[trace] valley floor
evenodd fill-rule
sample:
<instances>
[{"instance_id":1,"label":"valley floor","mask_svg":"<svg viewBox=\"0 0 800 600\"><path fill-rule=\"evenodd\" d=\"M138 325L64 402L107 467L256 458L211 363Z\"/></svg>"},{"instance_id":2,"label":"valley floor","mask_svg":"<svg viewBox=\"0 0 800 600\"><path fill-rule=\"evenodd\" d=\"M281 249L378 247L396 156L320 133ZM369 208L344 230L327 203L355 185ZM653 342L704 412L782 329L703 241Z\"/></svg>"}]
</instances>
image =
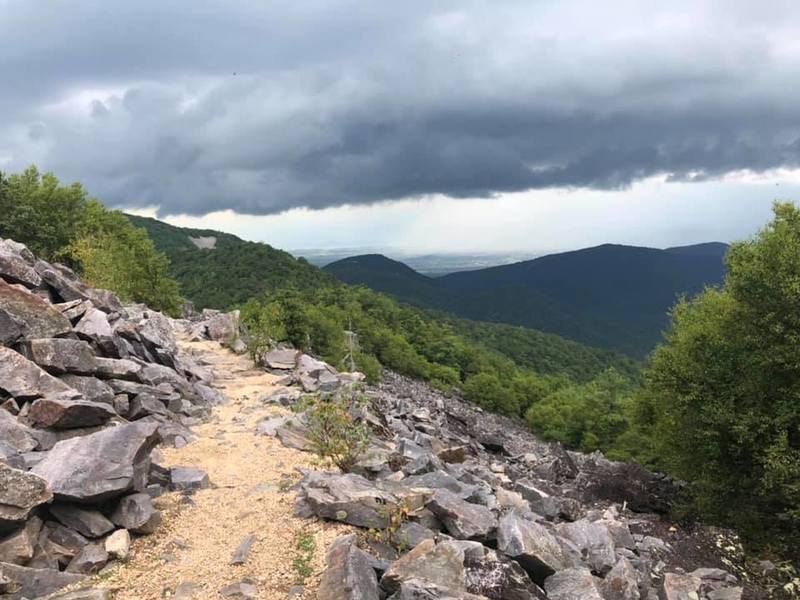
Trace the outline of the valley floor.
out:
<instances>
[{"instance_id":1,"label":"valley floor","mask_svg":"<svg viewBox=\"0 0 800 600\"><path fill-rule=\"evenodd\" d=\"M313 468L315 456L285 447L277 439L256 435L256 422L266 417L286 413L287 409L259 403L259 397L275 388L277 377L253 368L249 357L236 355L214 342L189 342L181 339L181 346L199 360L208 363L215 374L214 384L228 399L230 403L215 408L211 422L196 427L193 431L197 439L182 449L163 449L165 465L197 466L208 473L212 486L186 497L176 491L158 498L155 504L164 512L163 524L155 534L139 538L134 542L130 559L114 569L110 575L99 576L98 586L116 590L116 599L204 598L219 597L221 588L247 580L256 585L261 600L284 600L297 581L297 574L293 567L298 538L311 536L315 541L316 549L311 565L314 574L306 581L305 589L292 597L297 600L314 597L319 573L323 570L325 550L336 537L349 529L344 525L319 522L293 517L292 506L295 494L285 490L282 480L299 478L296 468ZM230 565L231 558L243 539L252 534L256 537L246 563L240 566Z\"/></svg>"}]
</instances>

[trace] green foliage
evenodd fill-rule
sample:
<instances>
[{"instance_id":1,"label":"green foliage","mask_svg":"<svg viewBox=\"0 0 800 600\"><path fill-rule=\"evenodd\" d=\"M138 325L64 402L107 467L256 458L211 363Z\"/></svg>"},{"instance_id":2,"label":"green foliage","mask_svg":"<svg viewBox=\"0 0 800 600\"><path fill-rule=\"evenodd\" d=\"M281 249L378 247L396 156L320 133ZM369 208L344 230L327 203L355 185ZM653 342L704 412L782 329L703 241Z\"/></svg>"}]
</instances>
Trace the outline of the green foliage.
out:
<instances>
[{"instance_id":1,"label":"green foliage","mask_svg":"<svg viewBox=\"0 0 800 600\"><path fill-rule=\"evenodd\" d=\"M540 400L529 407L525 415L528 425L547 439L561 442L570 447L586 452L597 450L609 451L615 444L618 437L628 429L634 390L631 382L612 369L610 369L586 384L568 384L557 386ZM611 453L611 457L620 457L622 452Z\"/></svg>"},{"instance_id":2,"label":"green foliage","mask_svg":"<svg viewBox=\"0 0 800 600\"><path fill-rule=\"evenodd\" d=\"M727 258L728 273L723 290L710 289L692 301L682 301L672 311L672 326L666 336L666 343L654 353L637 411L642 430L652 439L657 464L692 483L696 511L703 516L735 525L752 537L764 540L779 535L789 544L800 532L800 210L792 204L775 204L775 219L752 240L732 245Z\"/></svg>"},{"instance_id":3,"label":"green foliage","mask_svg":"<svg viewBox=\"0 0 800 600\"><path fill-rule=\"evenodd\" d=\"M40 174L34 166L22 173L6 177L0 174L0 235L24 243L36 254L45 260L65 262L79 270L89 285L114 290L124 301L143 302L154 308L174 315L179 312L180 304L177 283L167 276L168 259L156 251L145 231L136 228L119 212L106 210L98 201L89 199L86 192L78 183L63 187L53 174Z\"/></svg>"},{"instance_id":4,"label":"green foliage","mask_svg":"<svg viewBox=\"0 0 800 600\"><path fill-rule=\"evenodd\" d=\"M302 530L296 534L295 541L295 555L292 563L292 567L295 572L295 585L304 585L307 579L312 576L314 571L312 564L316 551L316 543L314 538L310 531L306 530Z\"/></svg>"},{"instance_id":5,"label":"green foliage","mask_svg":"<svg viewBox=\"0 0 800 600\"><path fill-rule=\"evenodd\" d=\"M296 259L288 253L276 249L266 244L244 241L235 236L217 231L174 227L155 219L126 215L136 227L145 228L158 250L166 254L170 261L169 274L180 282L182 293L199 308L213 308L227 310L242 306L250 299L265 293L273 293L288 288L305 289L328 285L334 281L332 277L303 260ZM199 249L190 240L194 237L216 237L216 243L214 249Z\"/></svg>"},{"instance_id":6,"label":"green foliage","mask_svg":"<svg viewBox=\"0 0 800 600\"><path fill-rule=\"evenodd\" d=\"M331 397L318 398L306 411L307 423L306 432L313 449L320 457L328 458L343 472L348 473L356 461L359 454L368 446L370 438L370 430L364 423L354 418L350 412L351 402L346 399Z\"/></svg>"}]
</instances>

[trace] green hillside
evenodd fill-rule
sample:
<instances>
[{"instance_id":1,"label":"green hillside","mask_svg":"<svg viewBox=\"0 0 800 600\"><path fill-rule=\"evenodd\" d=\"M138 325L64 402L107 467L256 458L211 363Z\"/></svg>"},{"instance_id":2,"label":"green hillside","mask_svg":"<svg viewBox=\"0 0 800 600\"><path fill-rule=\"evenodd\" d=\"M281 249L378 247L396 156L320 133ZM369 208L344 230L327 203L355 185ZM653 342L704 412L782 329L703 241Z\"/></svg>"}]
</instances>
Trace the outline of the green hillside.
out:
<instances>
[{"instance_id":1,"label":"green hillside","mask_svg":"<svg viewBox=\"0 0 800 600\"><path fill-rule=\"evenodd\" d=\"M305 288L321 285L330 285L334 279L303 259L297 259L290 254L263 243L245 241L233 235L216 231L176 227L152 218L127 215L134 225L145 229L159 251L165 253L170 259L170 274L179 282L182 294L192 301L198 309L207 308L227 309L243 304L249 299L261 293L291 287ZM199 249L190 238L215 238L215 246L210 249Z\"/></svg>"}]
</instances>

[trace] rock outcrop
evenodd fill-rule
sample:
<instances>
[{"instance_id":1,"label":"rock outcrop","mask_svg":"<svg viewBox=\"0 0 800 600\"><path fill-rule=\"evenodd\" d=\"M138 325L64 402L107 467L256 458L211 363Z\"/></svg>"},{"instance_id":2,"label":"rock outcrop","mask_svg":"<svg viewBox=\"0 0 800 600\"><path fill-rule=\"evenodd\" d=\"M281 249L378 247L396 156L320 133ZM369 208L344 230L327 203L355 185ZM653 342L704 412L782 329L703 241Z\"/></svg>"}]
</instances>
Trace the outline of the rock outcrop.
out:
<instances>
[{"instance_id":1,"label":"rock outcrop","mask_svg":"<svg viewBox=\"0 0 800 600\"><path fill-rule=\"evenodd\" d=\"M371 585L373 574L386 598L523 600L556 599L632 600L741 598L745 573L740 548L729 533L707 528L687 532L664 523L661 513L676 495L675 484L666 478L631 465L609 461L599 454L585 455L539 440L519 422L486 412L455 397L446 397L425 385L385 371L383 384L365 390L370 406L352 410L373 429L374 443L362 454L350 474L308 471L297 486L296 514L343 522L372 531L357 544L351 536L340 540L323 577L322 600L354 597L333 591L332 581L361 591L365 598L376 597ZM309 389L297 375L302 355L282 351L266 355L269 371L296 361L292 376L284 380L302 390ZM279 435L285 421L275 420L258 425L264 435ZM277 391L263 401L298 402L298 395ZM372 555L372 573L365 567L364 555ZM302 425L301 414L291 420Z\"/></svg>"},{"instance_id":2,"label":"rock outcrop","mask_svg":"<svg viewBox=\"0 0 800 600\"><path fill-rule=\"evenodd\" d=\"M154 532L162 520L149 495L171 486L182 489L210 485L204 473L188 472L183 482L158 481L158 471L151 468L151 452L158 443L182 446L193 439L188 427L205 419L222 397L209 385L211 374L179 349L174 333L176 322L142 305L124 306L113 293L88 287L67 267L38 260L24 245L0 238L0 598L39 598L103 568L109 560L126 558L131 534L144 535ZM238 316L215 313L196 325L219 336L237 333Z\"/></svg>"}]
</instances>

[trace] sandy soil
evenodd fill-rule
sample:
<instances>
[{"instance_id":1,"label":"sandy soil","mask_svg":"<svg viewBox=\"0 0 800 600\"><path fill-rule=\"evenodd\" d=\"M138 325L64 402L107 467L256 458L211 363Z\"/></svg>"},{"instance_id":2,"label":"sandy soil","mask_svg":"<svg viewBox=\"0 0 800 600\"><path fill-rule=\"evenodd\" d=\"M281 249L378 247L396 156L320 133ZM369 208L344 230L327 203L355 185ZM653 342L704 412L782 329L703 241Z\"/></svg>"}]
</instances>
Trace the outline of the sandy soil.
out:
<instances>
[{"instance_id":1,"label":"sandy soil","mask_svg":"<svg viewBox=\"0 0 800 600\"><path fill-rule=\"evenodd\" d=\"M97 578L97 585L116 590L115 598L134 600L173 597L180 584L184 589L196 585L194 594L178 593L178 598L220 598L220 588L248 579L257 586L259 600L284 600L298 578L292 564L297 555L296 546L298 536L311 534L316 542L316 551L311 565L315 573L305 581L305 591L293 598L314 598L319 576L324 566L325 551L337 536L347 532L345 526L292 517L293 492L281 491L281 478L299 479L296 468L316 466L314 455L283 447L277 439L255 435L256 422L266 417L286 413L286 409L262 404L258 398L275 387L276 377L253 368L249 358L235 355L214 342L181 343L183 348L210 363L215 375L214 384L231 402L215 409L212 422L193 428L197 439L183 449L163 449L166 465L198 466L208 472L213 488L196 492L188 501L175 492L156 499L165 521L155 534L135 539L129 560ZM242 540L251 533L257 537L245 565L232 566L229 561Z\"/></svg>"}]
</instances>

